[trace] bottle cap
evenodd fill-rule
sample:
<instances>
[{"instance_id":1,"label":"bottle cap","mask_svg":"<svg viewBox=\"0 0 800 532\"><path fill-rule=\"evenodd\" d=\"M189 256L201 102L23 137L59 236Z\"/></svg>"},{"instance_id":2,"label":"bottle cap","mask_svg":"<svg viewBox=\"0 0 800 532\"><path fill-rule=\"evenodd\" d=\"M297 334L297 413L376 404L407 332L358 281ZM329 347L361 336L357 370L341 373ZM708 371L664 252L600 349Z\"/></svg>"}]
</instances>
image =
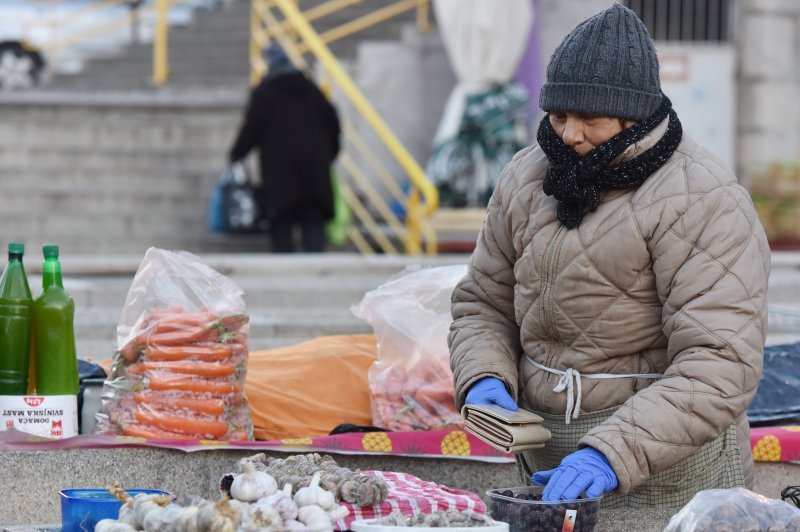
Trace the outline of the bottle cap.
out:
<instances>
[{"instance_id":1,"label":"bottle cap","mask_svg":"<svg viewBox=\"0 0 800 532\"><path fill-rule=\"evenodd\" d=\"M11 254L16 254L23 255L24 253L24 244L22 243L13 242L8 244L8 253Z\"/></svg>"},{"instance_id":2,"label":"bottle cap","mask_svg":"<svg viewBox=\"0 0 800 532\"><path fill-rule=\"evenodd\" d=\"M54 244L47 244L43 246L43 254L45 258L58 258L59 254L59 246Z\"/></svg>"}]
</instances>

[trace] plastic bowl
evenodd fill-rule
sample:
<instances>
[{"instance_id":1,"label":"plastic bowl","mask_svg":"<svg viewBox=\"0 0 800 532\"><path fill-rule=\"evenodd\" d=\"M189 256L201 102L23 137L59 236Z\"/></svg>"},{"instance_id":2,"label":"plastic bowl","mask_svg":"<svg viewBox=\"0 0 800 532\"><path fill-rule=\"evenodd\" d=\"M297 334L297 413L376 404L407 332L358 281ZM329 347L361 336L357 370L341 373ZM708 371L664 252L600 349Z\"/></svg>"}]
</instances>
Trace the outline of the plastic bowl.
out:
<instances>
[{"instance_id":1,"label":"plastic bowl","mask_svg":"<svg viewBox=\"0 0 800 532\"><path fill-rule=\"evenodd\" d=\"M95 525L104 518L117 519L122 504L104 488L78 488L60 490L62 525L62 532L89 532L94 531ZM172 495L168 492L152 489L132 489L124 491L132 496L142 493L149 494L155 494Z\"/></svg>"},{"instance_id":2,"label":"plastic bowl","mask_svg":"<svg viewBox=\"0 0 800 532\"><path fill-rule=\"evenodd\" d=\"M485 493L490 499L489 515L497 521L509 523L510 532L524 532L538 530L555 530L567 532L593 532L597 530L598 514L601 498L584 498L571 500L551 501L531 500L526 498L532 496L540 498L544 487L524 486L489 490Z\"/></svg>"}]
</instances>

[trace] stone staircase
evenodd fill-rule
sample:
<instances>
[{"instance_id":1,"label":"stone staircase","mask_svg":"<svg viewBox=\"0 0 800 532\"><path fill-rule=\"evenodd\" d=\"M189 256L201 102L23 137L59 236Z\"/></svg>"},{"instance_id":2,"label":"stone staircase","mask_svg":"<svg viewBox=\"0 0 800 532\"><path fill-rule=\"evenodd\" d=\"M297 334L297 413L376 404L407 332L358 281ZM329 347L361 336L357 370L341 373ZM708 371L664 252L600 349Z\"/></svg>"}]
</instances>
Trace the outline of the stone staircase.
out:
<instances>
[{"instance_id":1,"label":"stone staircase","mask_svg":"<svg viewBox=\"0 0 800 532\"><path fill-rule=\"evenodd\" d=\"M34 251L48 240L62 245L64 253L143 253L149 245L171 249L218 251L266 250L265 235L239 236L212 234L205 229L205 214L209 193L223 166L240 117L240 102L185 94L182 98L110 97L99 94L83 100L72 95L37 94L6 97L0 108L4 118L0 123L0 187L0 218L5 238L23 241Z\"/></svg>"},{"instance_id":2,"label":"stone staircase","mask_svg":"<svg viewBox=\"0 0 800 532\"><path fill-rule=\"evenodd\" d=\"M218 235L205 229L206 208L211 189L225 163L227 152L236 134L247 97L248 77L249 0L228 0L219 11L198 10L191 26L173 29L170 35L172 78L166 87L149 87L151 47L132 44L120 58L96 60L79 76L57 76L49 85L27 93L0 93L0 175L8 176L0 181L0 223L8 240L21 240L34 250L49 241L61 244L64 254L143 253L150 246L199 252L257 252L269 249L266 235ZM367 38L397 39L414 14L410 14L334 44L333 49L347 61ZM319 22L321 31L386 4L392 0L369 0ZM420 139L419 131L409 128L403 139ZM303 1L304 9L323 0ZM436 115L420 106L420 116Z\"/></svg>"}]
</instances>

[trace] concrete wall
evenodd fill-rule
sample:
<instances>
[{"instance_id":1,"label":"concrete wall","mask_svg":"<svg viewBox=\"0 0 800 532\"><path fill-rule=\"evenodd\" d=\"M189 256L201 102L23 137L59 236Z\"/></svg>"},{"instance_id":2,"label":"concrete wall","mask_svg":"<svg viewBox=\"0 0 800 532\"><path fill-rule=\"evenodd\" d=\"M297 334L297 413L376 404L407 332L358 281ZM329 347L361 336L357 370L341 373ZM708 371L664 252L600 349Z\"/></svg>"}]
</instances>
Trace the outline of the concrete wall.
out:
<instances>
[{"instance_id":1,"label":"concrete wall","mask_svg":"<svg viewBox=\"0 0 800 532\"><path fill-rule=\"evenodd\" d=\"M800 3L796 0L740 0L738 23L736 30L739 60L738 97L738 148L740 170L744 178L751 179L764 171L764 167L771 163L797 163L800 159Z\"/></svg>"}]
</instances>

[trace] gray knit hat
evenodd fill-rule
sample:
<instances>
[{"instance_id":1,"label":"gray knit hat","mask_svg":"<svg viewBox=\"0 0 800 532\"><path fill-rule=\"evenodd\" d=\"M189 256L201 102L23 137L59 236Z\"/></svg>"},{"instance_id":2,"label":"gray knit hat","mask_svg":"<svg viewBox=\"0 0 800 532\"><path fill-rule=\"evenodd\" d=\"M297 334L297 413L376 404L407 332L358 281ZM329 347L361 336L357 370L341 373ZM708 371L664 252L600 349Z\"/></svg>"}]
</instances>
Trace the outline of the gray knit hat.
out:
<instances>
[{"instance_id":1,"label":"gray knit hat","mask_svg":"<svg viewBox=\"0 0 800 532\"><path fill-rule=\"evenodd\" d=\"M581 112L641 121L651 115L658 107L662 99L659 77L659 65L654 45L645 26L632 10L616 3L607 9L585 20L569 33L554 52L547 67L547 80L541 89L539 105L543 110Z\"/></svg>"}]
</instances>

